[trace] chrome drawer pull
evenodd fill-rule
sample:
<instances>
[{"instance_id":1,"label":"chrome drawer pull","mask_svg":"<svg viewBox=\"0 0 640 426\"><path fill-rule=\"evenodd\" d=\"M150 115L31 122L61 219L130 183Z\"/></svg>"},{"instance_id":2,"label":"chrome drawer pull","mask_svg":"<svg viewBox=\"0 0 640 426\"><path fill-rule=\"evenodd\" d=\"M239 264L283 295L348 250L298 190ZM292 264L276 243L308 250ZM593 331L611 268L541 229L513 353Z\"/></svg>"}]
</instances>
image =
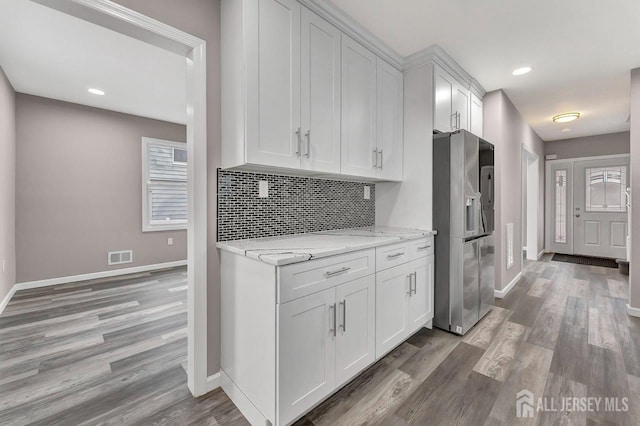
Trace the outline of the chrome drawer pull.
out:
<instances>
[{"instance_id":1,"label":"chrome drawer pull","mask_svg":"<svg viewBox=\"0 0 640 426\"><path fill-rule=\"evenodd\" d=\"M397 253L390 255L386 256L391 259L394 258L396 258L400 256L404 255L404 252L401 252Z\"/></svg>"},{"instance_id":2,"label":"chrome drawer pull","mask_svg":"<svg viewBox=\"0 0 640 426\"><path fill-rule=\"evenodd\" d=\"M427 246L422 246L417 248L417 250L423 250L431 247L431 245L425 245Z\"/></svg>"},{"instance_id":3,"label":"chrome drawer pull","mask_svg":"<svg viewBox=\"0 0 640 426\"><path fill-rule=\"evenodd\" d=\"M344 272L351 270L351 267L343 267L339 269L334 271L327 271L326 274L327 276L331 276Z\"/></svg>"}]
</instances>

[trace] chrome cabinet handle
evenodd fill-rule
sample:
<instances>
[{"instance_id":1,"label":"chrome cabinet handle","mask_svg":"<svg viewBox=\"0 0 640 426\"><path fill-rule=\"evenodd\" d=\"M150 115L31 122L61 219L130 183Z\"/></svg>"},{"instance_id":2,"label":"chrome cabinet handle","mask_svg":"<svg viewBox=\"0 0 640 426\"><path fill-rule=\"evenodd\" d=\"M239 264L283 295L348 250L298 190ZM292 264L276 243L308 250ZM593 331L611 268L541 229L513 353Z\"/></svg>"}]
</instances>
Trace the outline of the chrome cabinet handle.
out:
<instances>
[{"instance_id":1,"label":"chrome cabinet handle","mask_svg":"<svg viewBox=\"0 0 640 426\"><path fill-rule=\"evenodd\" d=\"M341 325L343 332L345 332L347 331L346 326L346 299L339 303L342 305L343 314L342 317L342 325Z\"/></svg>"},{"instance_id":2,"label":"chrome cabinet handle","mask_svg":"<svg viewBox=\"0 0 640 426\"><path fill-rule=\"evenodd\" d=\"M295 133L297 138L297 146L296 155L299 157L301 154L301 128L299 127L296 131Z\"/></svg>"},{"instance_id":3,"label":"chrome cabinet handle","mask_svg":"<svg viewBox=\"0 0 640 426\"><path fill-rule=\"evenodd\" d=\"M461 126L461 115L458 111L456 114L457 114L457 129L460 130Z\"/></svg>"},{"instance_id":4,"label":"chrome cabinet handle","mask_svg":"<svg viewBox=\"0 0 640 426\"><path fill-rule=\"evenodd\" d=\"M417 272L413 272L412 274L413 276L413 286L412 290L414 295L417 293Z\"/></svg>"},{"instance_id":5,"label":"chrome cabinet handle","mask_svg":"<svg viewBox=\"0 0 640 426\"><path fill-rule=\"evenodd\" d=\"M378 152L376 148L374 151L373 149L373 166L374 168L378 168Z\"/></svg>"},{"instance_id":6,"label":"chrome cabinet handle","mask_svg":"<svg viewBox=\"0 0 640 426\"><path fill-rule=\"evenodd\" d=\"M398 252L400 253L391 254L393 255L388 255L387 258L391 259L396 258L400 256L404 255L404 252Z\"/></svg>"},{"instance_id":7,"label":"chrome cabinet handle","mask_svg":"<svg viewBox=\"0 0 640 426\"><path fill-rule=\"evenodd\" d=\"M381 150L383 149L379 150L380 160L380 162L379 169L383 169L383 150Z\"/></svg>"},{"instance_id":8,"label":"chrome cabinet handle","mask_svg":"<svg viewBox=\"0 0 640 426\"><path fill-rule=\"evenodd\" d=\"M333 321L332 326L332 327L329 331L335 337L337 333L336 328L336 305L334 302L333 304L329 306L329 308L332 312Z\"/></svg>"},{"instance_id":9,"label":"chrome cabinet handle","mask_svg":"<svg viewBox=\"0 0 640 426\"><path fill-rule=\"evenodd\" d=\"M431 247L431 245L427 245L419 247L418 246L417 250L423 250Z\"/></svg>"},{"instance_id":10,"label":"chrome cabinet handle","mask_svg":"<svg viewBox=\"0 0 640 426\"><path fill-rule=\"evenodd\" d=\"M336 305L334 302L333 307L333 330L334 338L337 334L337 319L336 321L337 313Z\"/></svg>"},{"instance_id":11,"label":"chrome cabinet handle","mask_svg":"<svg viewBox=\"0 0 640 426\"><path fill-rule=\"evenodd\" d=\"M413 273L410 273L406 275L409 279L409 292L408 290L407 294L410 298L412 295L412 277Z\"/></svg>"},{"instance_id":12,"label":"chrome cabinet handle","mask_svg":"<svg viewBox=\"0 0 640 426\"><path fill-rule=\"evenodd\" d=\"M307 146L306 155L305 153L306 158L310 158L310 138L311 132L309 129L305 134L307 141Z\"/></svg>"},{"instance_id":13,"label":"chrome cabinet handle","mask_svg":"<svg viewBox=\"0 0 640 426\"><path fill-rule=\"evenodd\" d=\"M344 272L348 271L352 268L350 267L343 267L339 269L332 271L327 271L326 274L327 276L331 276Z\"/></svg>"},{"instance_id":14,"label":"chrome cabinet handle","mask_svg":"<svg viewBox=\"0 0 640 426\"><path fill-rule=\"evenodd\" d=\"M457 112L450 114L450 126L452 130L455 130L456 128L454 124L453 123L453 119L457 114Z\"/></svg>"}]
</instances>

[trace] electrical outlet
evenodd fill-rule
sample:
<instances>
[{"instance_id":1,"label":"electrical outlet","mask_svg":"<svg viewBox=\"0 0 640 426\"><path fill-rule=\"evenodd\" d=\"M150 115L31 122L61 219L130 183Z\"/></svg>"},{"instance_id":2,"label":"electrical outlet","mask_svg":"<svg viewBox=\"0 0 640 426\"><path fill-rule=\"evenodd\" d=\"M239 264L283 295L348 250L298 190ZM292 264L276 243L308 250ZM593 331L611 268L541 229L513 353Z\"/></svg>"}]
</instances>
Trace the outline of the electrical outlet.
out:
<instances>
[{"instance_id":1,"label":"electrical outlet","mask_svg":"<svg viewBox=\"0 0 640 426\"><path fill-rule=\"evenodd\" d=\"M173 244L173 238L170 237L169 239L168 237L167 244L170 246L174 245Z\"/></svg>"},{"instance_id":2,"label":"electrical outlet","mask_svg":"<svg viewBox=\"0 0 640 426\"><path fill-rule=\"evenodd\" d=\"M370 200L370 186L364 186L364 199L368 200L369 198Z\"/></svg>"},{"instance_id":3,"label":"electrical outlet","mask_svg":"<svg viewBox=\"0 0 640 426\"><path fill-rule=\"evenodd\" d=\"M259 197L262 198L268 198L269 194L268 181L259 181Z\"/></svg>"}]
</instances>

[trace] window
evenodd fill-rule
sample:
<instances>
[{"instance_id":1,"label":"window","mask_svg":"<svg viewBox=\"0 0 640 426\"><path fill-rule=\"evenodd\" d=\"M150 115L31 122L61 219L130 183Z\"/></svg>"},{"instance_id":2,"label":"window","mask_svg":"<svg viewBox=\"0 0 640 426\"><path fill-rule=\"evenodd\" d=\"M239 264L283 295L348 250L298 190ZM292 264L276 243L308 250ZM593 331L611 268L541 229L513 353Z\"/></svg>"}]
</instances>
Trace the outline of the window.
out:
<instances>
[{"instance_id":1,"label":"window","mask_svg":"<svg viewBox=\"0 0 640 426\"><path fill-rule=\"evenodd\" d=\"M556 170L555 173L555 243L567 243L567 170Z\"/></svg>"},{"instance_id":2,"label":"window","mask_svg":"<svg viewBox=\"0 0 640 426\"><path fill-rule=\"evenodd\" d=\"M589 212L626 212L625 194L627 169L626 166L615 166L611 167L585 168L585 175L586 182L585 189L585 210Z\"/></svg>"},{"instance_id":3,"label":"window","mask_svg":"<svg viewBox=\"0 0 640 426\"><path fill-rule=\"evenodd\" d=\"M143 184L142 191L143 231L179 230L187 227L188 206L187 201L188 194L187 189L187 151L184 143L148 138L142 138L142 156Z\"/></svg>"}]
</instances>

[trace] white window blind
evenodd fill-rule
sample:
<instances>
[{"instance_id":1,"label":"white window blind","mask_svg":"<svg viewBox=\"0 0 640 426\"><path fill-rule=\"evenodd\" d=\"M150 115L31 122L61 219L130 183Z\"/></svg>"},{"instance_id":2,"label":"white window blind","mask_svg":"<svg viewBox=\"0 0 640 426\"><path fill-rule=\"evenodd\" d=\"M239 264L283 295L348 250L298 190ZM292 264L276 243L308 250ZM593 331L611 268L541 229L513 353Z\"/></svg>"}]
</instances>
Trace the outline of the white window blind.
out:
<instances>
[{"instance_id":1,"label":"white window blind","mask_svg":"<svg viewBox=\"0 0 640 426\"><path fill-rule=\"evenodd\" d=\"M149 138L143 138L143 231L168 230L186 229L188 210L187 175L187 158L186 144L182 143Z\"/></svg>"}]
</instances>

